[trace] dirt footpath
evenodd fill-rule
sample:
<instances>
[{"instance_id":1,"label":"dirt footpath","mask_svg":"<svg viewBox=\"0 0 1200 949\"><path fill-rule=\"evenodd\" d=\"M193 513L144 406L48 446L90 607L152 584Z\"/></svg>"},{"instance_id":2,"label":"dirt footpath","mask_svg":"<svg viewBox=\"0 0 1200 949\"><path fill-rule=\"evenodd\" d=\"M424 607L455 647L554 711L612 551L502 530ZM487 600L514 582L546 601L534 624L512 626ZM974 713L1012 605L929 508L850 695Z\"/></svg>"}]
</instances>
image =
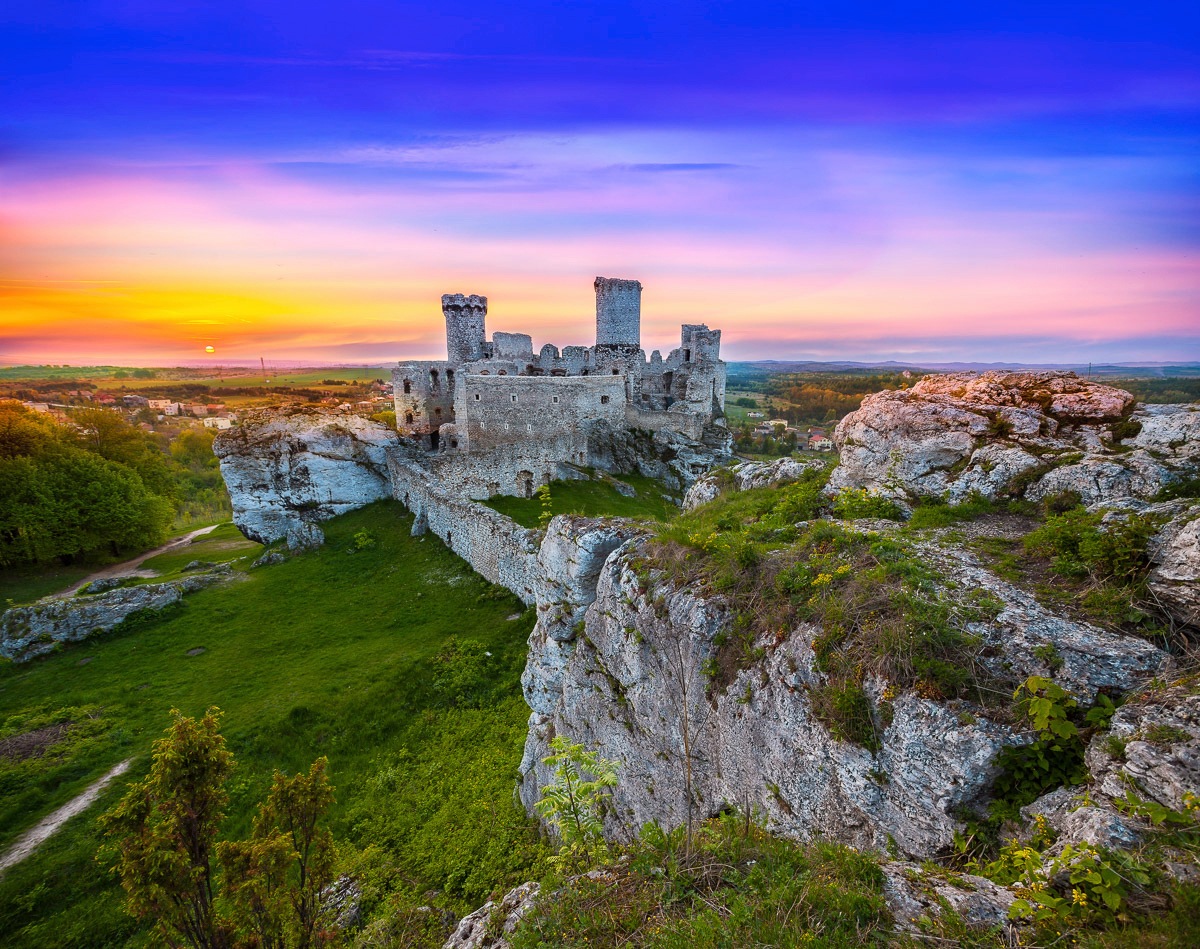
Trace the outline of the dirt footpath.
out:
<instances>
[{"instance_id":1,"label":"dirt footpath","mask_svg":"<svg viewBox=\"0 0 1200 949\"><path fill-rule=\"evenodd\" d=\"M133 759L127 759L114 767L75 798L46 817L19 838L0 858L0 874L32 853L68 820L86 810L111 781L128 770Z\"/></svg>"},{"instance_id":2,"label":"dirt footpath","mask_svg":"<svg viewBox=\"0 0 1200 949\"><path fill-rule=\"evenodd\" d=\"M57 595L62 596L72 595L87 584L96 580L131 576L154 577L155 573L147 571L139 571L138 567L146 560L190 543L193 539L211 532L220 524L198 529L174 539L159 547L141 554L134 558L124 562L106 567L90 575Z\"/></svg>"}]
</instances>

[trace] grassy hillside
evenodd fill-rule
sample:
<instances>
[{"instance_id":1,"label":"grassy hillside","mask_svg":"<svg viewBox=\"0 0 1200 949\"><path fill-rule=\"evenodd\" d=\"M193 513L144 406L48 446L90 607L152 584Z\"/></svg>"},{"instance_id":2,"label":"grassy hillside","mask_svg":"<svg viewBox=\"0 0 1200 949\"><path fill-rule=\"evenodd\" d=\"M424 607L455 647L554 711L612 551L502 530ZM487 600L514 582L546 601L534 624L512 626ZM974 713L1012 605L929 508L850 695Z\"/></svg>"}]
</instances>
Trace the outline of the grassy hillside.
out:
<instances>
[{"instance_id":1,"label":"grassy hillside","mask_svg":"<svg viewBox=\"0 0 1200 949\"><path fill-rule=\"evenodd\" d=\"M549 486L549 507L544 506L542 497L522 498L498 495L483 503L528 528L537 528L544 514L577 514L589 516L609 516L668 520L679 512L676 503L667 497L667 489L662 483L644 476L624 474L610 480L580 481L552 481ZM612 483L618 480L634 489L635 497L624 496Z\"/></svg>"},{"instance_id":2,"label":"grassy hillside","mask_svg":"<svg viewBox=\"0 0 1200 949\"><path fill-rule=\"evenodd\" d=\"M529 712L520 697L519 676L533 616L509 593L482 580L434 537L410 538L411 517L394 503L380 503L327 524L328 546L282 564L251 571L241 583L196 594L175 611L25 664L0 666L0 738L72 721L67 737L38 758L0 760L0 847L79 791L120 759L135 757L130 779L145 773L151 743L167 724L171 707L196 716L213 704L225 710L223 730L238 761L226 833L243 834L275 767L293 773L325 754L338 792L332 820L335 835L369 881L368 903L398 887L415 895L437 889L446 907L471 909L492 887L527 878L542 854L534 831L513 803L512 789ZM121 795L122 779L92 809L70 823L38 853L0 877L0 945L65 947L139 944L141 936L120 908L120 890L93 858L98 842L95 818Z\"/></svg>"}]
</instances>

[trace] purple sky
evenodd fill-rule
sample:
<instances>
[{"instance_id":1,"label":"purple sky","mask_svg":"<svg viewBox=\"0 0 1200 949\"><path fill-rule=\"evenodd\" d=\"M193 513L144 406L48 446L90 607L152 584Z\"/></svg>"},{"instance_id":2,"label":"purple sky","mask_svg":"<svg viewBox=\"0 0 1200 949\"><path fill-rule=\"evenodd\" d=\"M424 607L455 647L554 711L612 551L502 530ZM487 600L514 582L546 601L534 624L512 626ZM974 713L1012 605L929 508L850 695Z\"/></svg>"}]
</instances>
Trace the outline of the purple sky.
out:
<instances>
[{"instance_id":1,"label":"purple sky","mask_svg":"<svg viewBox=\"0 0 1200 949\"><path fill-rule=\"evenodd\" d=\"M669 347L682 320L722 326L728 358L1077 361L1200 360L1200 15L1193 4L1006 4L982 13L961 5L694 3L423 5L383 2L47 2L0 10L0 361L192 361L212 344L220 357L380 360L439 353L442 347L438 296L446 290L488 294L490 328L533 332L536 344L590 342L592 276L636 276L646 285L643 325L647 345Z\"/></svg>"}]
</instances>

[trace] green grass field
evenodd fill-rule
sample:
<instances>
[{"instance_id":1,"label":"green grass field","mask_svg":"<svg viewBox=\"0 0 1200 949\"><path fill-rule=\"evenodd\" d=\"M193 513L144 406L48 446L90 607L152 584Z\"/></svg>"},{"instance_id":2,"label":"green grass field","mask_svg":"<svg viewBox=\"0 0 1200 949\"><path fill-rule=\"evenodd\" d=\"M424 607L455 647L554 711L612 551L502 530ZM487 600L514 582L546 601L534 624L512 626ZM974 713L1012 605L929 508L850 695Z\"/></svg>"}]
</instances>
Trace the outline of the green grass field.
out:
<instances>
[{"instance_id":1,"label":"green grass field","mask_svg":"<svg viewBox=\"0 0 1200 949\"><path fill-rule=\"evenodd\" d=\"M411 517L396 503L380 503L325 524L328 545L317 551L249 573L243 582L194 594L174 611L25 664L0 666L0 738L68 720L77 724L40 758L0 759L0 848L127 756L136 758L129 779L145 774L151 743L167 725L171 707L196 716L213 704L225 710L223 730L240 765L232 782L227 833L242 834L276 767L294 774L325 754L339 795L331 823L344 852L375 868L379 879L406 881L416 895L432 889L459 911L471 908L493 886L525 878L542 851L529 824L513 803L512 788L529 712L520 697L519 677L533 617L513 595L484 581L435 537L410 538ZM0 945L61 947L142 944L138 927L123 913L117 883L93 860L99 840L95 818L120 796L123 779L35 854L0 877ZM159 565L176 570L185 555L171 553ZM353 538L366 529L375 543L362 549ZM211 545L235 543L224 531Z\"/></svg>"},{"instance_id":2,"label":"green grass field","mask_svg":"<svg viewBox=\"0 0 1200 949\"><path fill-rule=\"evenodd\" d=\"M0 571L0 608L26 604L68 588L109 563L118 562L114 559L65 566L56 564L8 568ZM158 579L167 579L177 575L182 567L194 560L223 562L251 555L256 556L263 549L259 544L246 540L230 522L219 526L211 533L195 539L191 544L147 560L142 566L159 573ZM205 525L188 526L188 532L196 527Z\"/></svg>"},{"instance_id":3,"label":"green grass field","mask_svg":"<svg viewBox=\"0 0 1200 949\"><path fill-rule=\"evenodd\" d=\"M555 481L550 484L551 514L577 514L591 516L610 516L667 520L679 512L677 503L663 496L669 494L668 489L658 481L644 476L623 474L617 479L634 488L637 493L635 497L626 497L606 481ZM527 528L537 528L543 513L543 505L540 497L526 498L495 496L484 503Z\"/></svg>"}]
</instances>

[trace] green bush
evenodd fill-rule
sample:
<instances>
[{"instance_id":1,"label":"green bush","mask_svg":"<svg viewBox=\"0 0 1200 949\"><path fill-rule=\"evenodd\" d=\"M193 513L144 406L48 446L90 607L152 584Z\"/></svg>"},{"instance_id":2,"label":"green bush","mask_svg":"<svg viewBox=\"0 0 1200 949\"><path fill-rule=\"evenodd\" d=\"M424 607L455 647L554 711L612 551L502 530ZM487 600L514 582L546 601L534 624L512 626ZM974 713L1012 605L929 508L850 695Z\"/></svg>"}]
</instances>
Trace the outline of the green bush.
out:
<instances>
[{"instance_id":1,"label":"green bush","mask_svg":"<svg viewBox=\"0 0 1200 949\"><path fill-rule=\"evenodd\" d=\"M879 518L899 521L904 519L904 512L898 504L890 498L861 489L844 488L838 493L833 502L832 508L834 516L842 519Z\"/></svg>"}]
</instances>

